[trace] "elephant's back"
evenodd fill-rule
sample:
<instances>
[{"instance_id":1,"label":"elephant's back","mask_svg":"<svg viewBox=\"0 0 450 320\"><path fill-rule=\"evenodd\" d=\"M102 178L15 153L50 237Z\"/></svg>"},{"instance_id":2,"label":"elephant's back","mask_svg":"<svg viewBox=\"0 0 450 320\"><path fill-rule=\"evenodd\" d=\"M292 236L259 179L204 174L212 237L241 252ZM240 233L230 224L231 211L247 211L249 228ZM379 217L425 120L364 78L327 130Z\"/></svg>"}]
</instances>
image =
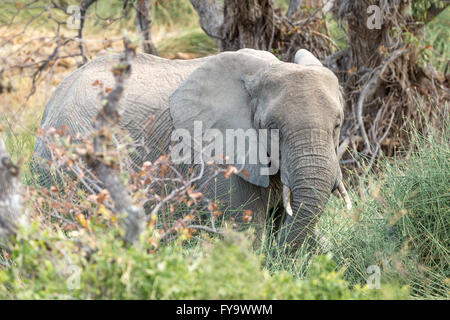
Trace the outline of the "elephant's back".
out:
<instances>
[{"instance_id":1,"label":"elephant's back","mask_svg":"<svg viewBox=\"0 0 450 320\"><path fill-rule=\"evenodd\" d=\"M124 94L119 104L119 110L121 114L121 125L133 134L133 131L141 129L151 115L159 114L163 110L167 108L170 95L193 70L203 62L205 58L190 60L170 60L143 53L138 53L132 62L132 69L130 77L126 82ZM115 63L119 61L120 55L99 57L75 71L63 80L56 89L45 107L40 126L43 129L67 127L70 133L84 135L92 131L92 121L100 107L99 93L107 88L113 88L115 83L111 70ZM43 152L42 147L39 143L35 147L35 151L38 155Z\"/></svg>"},{"instance_id":2,"label":"elephant's back","mask_svg":"<svg viewBox=\"0 0 450 320\"><path fill-rule=\"evenodd\" d=\"M91 121L100 106L99 94L103 88L113 88L115 83L111 70L115 63L119 61L120 55L99 57L74 72L62 81L53 94L46 107L42 118L41 127L46 128L53 126L67 125L71 128L76 127L78 123L70 123L75 122ZM157 57L152 55L140 53L133 59L131 74L125 85L125 90L119 107L123 117L127 117L129 113L139 115L134 108L139 106L140 112L150 109L161 109L167 104L169 96L194 69L201 63L203 59L187 60L170 60ZM85 122L79 125L87 126Z\"/></svg>"}]
</instances>

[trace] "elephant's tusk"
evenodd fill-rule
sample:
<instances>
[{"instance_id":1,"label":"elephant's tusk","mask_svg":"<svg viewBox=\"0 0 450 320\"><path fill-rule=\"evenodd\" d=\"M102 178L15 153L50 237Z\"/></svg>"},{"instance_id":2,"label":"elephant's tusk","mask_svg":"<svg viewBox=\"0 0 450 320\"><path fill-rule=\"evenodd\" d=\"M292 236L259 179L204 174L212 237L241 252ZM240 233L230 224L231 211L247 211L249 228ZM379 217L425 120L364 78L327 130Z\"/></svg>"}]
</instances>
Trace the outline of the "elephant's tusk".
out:
<instances>
[{"instance_id":1,"label":"elephant's tusk","mask_svg":"<svg viewBox=\"0 0 450 320\"><path fill-rule=\"evenodd\" d=\"M342 181L341 180L338 184L338 188L339 192L343 198L348 210L352 209L352 204L350 198L346 189Z\"/></svg>"},{"instance_id":2,"label":"elephant's tusk","mask_svg":"<svg viewBox=\"0 0 450 320\"><path fill-rule=\"evenodd\" d=\"M290 216L293 216L293 213L290 202L291 191L290 191L289 187L285 186L283 186L283 204L286 211Z\"/></svg>"}]
</instances>

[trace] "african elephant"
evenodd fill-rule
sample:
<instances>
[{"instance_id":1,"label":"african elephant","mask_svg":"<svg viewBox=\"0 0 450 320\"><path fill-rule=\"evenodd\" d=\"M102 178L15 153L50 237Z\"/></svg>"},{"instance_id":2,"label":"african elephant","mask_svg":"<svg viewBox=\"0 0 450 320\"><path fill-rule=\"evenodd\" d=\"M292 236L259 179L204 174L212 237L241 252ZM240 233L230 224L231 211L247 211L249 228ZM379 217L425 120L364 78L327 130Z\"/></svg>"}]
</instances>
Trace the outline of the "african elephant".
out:
<instances>
[{"instance_id":1,"label":"african elephant","mask_svg":"<svg viewBox=\"0 0 450 320\"><path fill-rule=\"evenodd\" d=\"M218 177L214 185L206 188L204 192L227 195L227 205L231 208L243 207L252 210L257 221L264 221L266 213L279 202L283 204L282 212L287 212L281 223L279 241L297 246L303 242L306 236L313 228L327 202L332 191L339 190L349 206L349 199L342 182L342 177L336 153L343 116L343 101L337 77L307 50L298 50L294 63L282 62L269 52L250 49L243 49L236 52L225 52L205 58L189 60L169 60L146 54L139 54L133 59L131 76L127 81L124 95L120 102L121 121L119 125L128 131L133 139L144 143L140 151L142 161L155 159L160 153L158 146L169 146L173 129L184 129L191 133L194 121L200 121L205 129L214 129L225 134L228 129L255 129L278 130L277 143L280 155L270 154L270 147L266 151L271 164L280 168L269 175L262 175L260 169L265 166L260 163L243 165L245 170L229 179ZM46 106L40 127L44 129L65 125L73 135L78 133L85 135L92 130L92 120L99 108L98 90L91 85L96 81L101 81L105 87L114 87L114 80L110 71L112 62L110 57L101 57L80 68L62 81ZM35 146L35 158L49 159L49 152L42 140L38 139ZM149 117L155 117L149 126Z\"/></svg>"}]
</instances>

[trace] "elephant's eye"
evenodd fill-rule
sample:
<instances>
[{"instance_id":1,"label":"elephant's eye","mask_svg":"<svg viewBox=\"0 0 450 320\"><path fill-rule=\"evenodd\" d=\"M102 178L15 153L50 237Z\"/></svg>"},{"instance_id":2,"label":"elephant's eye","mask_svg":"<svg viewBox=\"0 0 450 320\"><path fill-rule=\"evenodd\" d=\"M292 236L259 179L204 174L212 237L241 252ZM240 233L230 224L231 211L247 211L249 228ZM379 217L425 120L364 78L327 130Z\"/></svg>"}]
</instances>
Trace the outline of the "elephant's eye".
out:
<instances>
[{"instance_id":1,"label":"elephant's eye","mask_svg":"<svg viewBox=\"0 0 450 320\"><path fill-rule=\"evenodd\" d=\"M338 129L340 126L339 122L338 124L336 124L334 129Z\"/></svg>"}]
</instances>

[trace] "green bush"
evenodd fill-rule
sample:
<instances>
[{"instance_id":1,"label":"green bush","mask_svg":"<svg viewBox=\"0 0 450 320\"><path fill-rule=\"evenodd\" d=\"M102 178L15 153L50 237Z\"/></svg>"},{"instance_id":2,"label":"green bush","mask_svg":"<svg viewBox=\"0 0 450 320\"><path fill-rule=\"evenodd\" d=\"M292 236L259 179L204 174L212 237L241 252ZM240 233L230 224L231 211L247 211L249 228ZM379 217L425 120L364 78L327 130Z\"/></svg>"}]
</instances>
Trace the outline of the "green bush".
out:
<instances>
[{"instance_id":1,"label":"green bush","mask_svg":"<svg viewBox=\"0 0 450 320\"><path fill-rule=\"evenodd\" d=\"M342 271L336 271L334 263L329 256L317 256L311 262L306 280L297 279L285 271L279 271L272 274L261 268L261 258L252 251L250 243L243 234L231 232L222 240L215 240L212 244L192 246L188 248L176 244L161 246L157 251L143 236L139 243L132 247L126 247L117 238L117 230L103 234L98 230L92 233L86 232L78 233L78 240L68 240L61 232L39 231L36 224L27 231L23 230L12 248L10 261L11 265L0 270L0 299L185 299L330 299L407 298L407 290L391 287L381 290L370 290L366 287L350 288L349 283L342 279ZM75 278L80 275L79 285ZM91 248L86 252L86 244Z\"/></svg>"}]
</instances>

